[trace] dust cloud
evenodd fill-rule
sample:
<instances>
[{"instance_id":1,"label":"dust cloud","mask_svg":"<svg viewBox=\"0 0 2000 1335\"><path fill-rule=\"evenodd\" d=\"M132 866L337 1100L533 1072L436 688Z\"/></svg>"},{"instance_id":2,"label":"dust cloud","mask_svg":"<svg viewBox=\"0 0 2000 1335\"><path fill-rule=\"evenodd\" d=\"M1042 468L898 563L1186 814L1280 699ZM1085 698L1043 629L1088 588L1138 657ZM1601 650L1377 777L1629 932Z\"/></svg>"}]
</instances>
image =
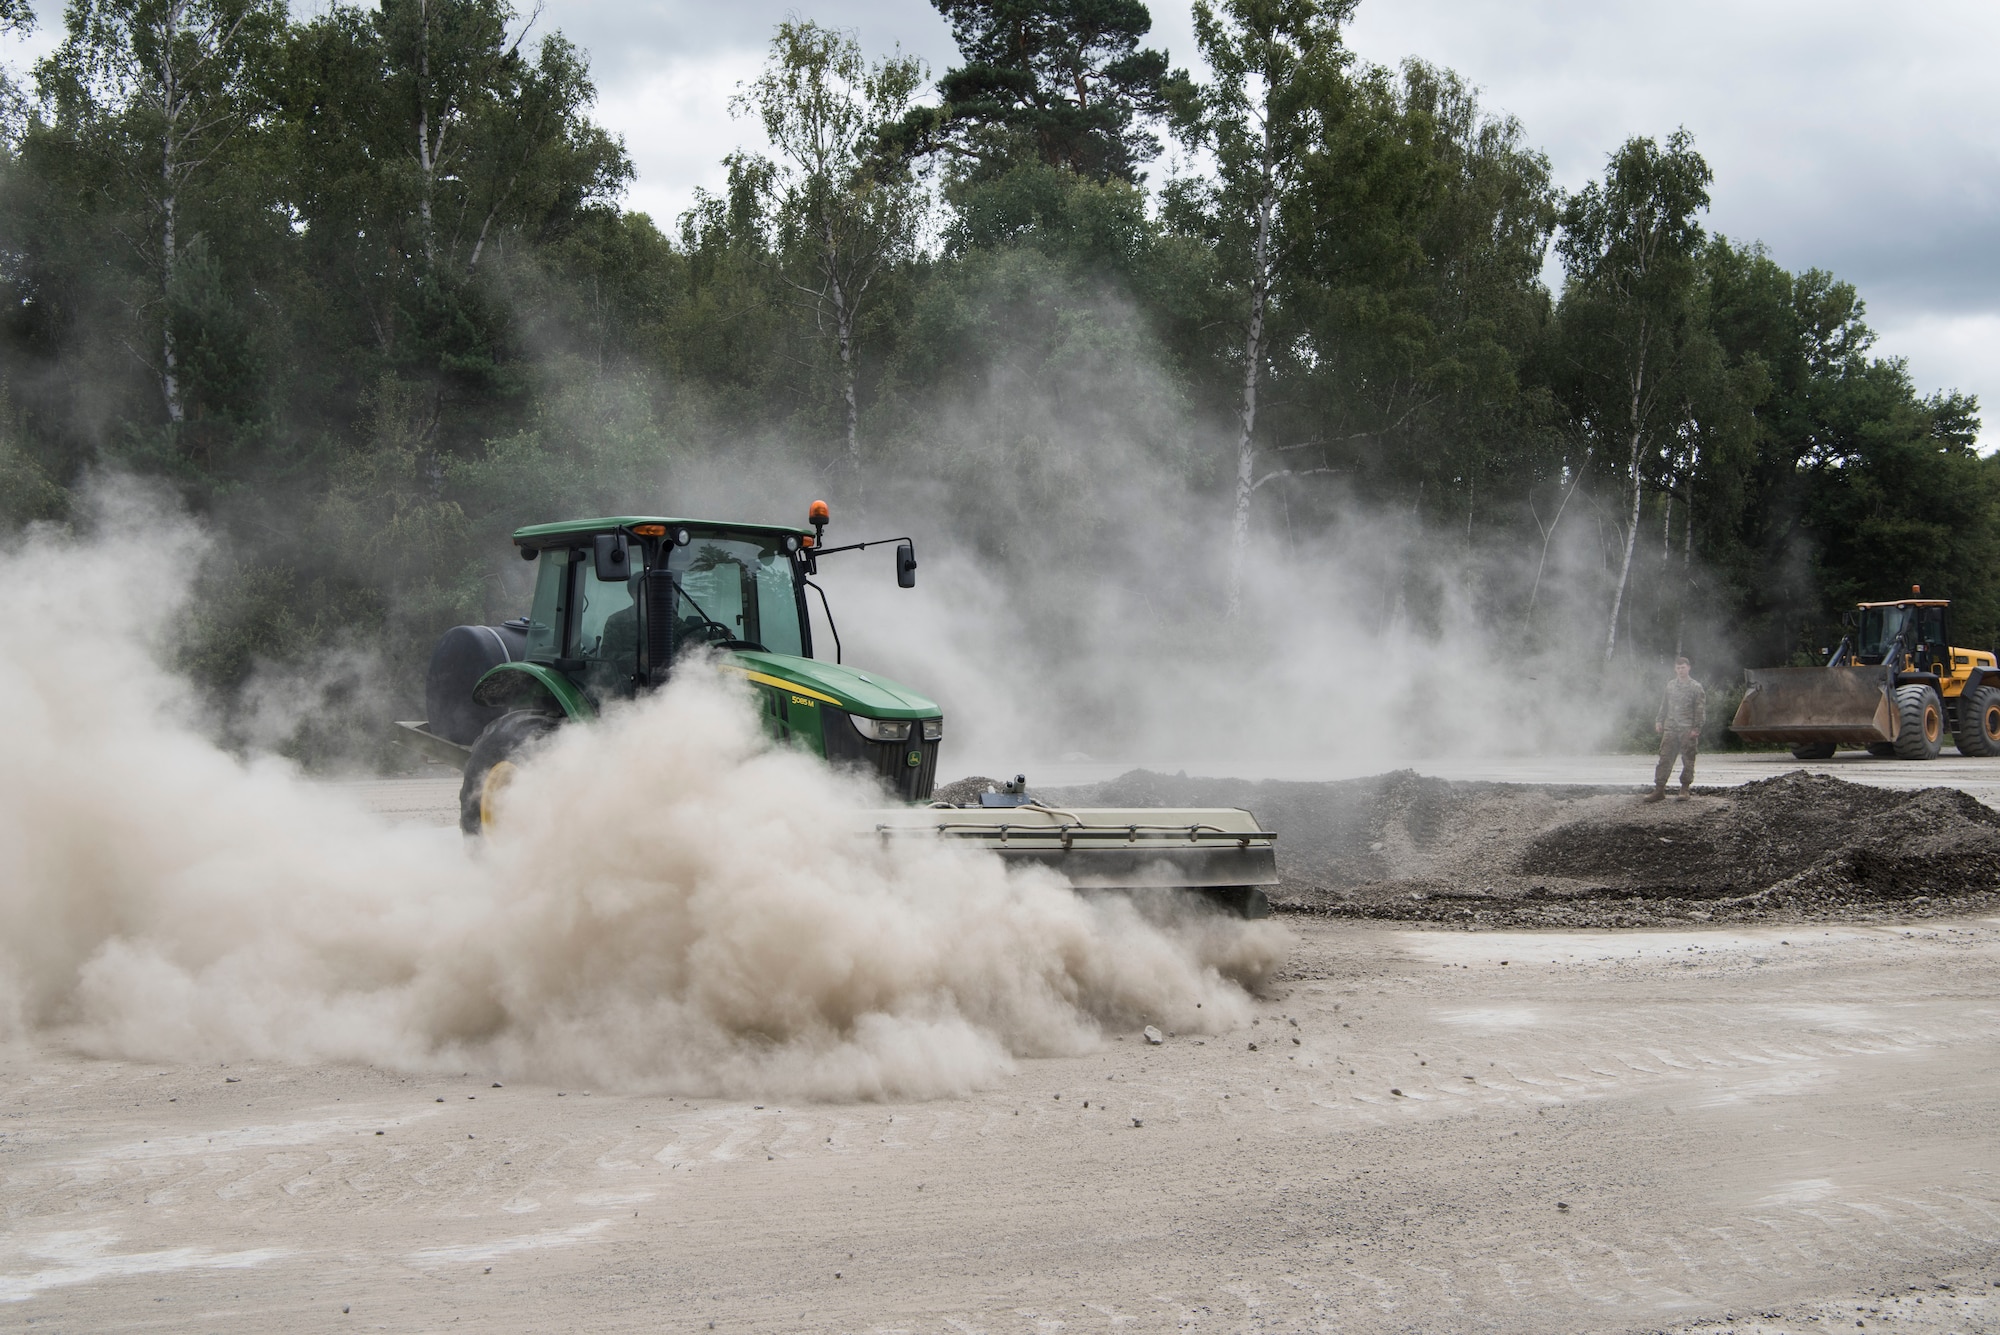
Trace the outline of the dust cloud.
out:
<instances>
[{"instance_id":1,"label":"dust cloud","mask_svg":"<svg viewBox=\"0 0 2000 1335\"><path fill-rule=\"evenodd\" d=\"M195 693L157 665L205 540L192 526L161 520L156 502L111 491L101 496L89 539L37 530L0 553L0 694L10 702L8 744L0 753L0 1037L55 1033L92 1054L168 1060L355 1061L414 1071L460 1069L606 1089L854 1098L943 1096L997 1080L1018 1057L1078 1052L1100 1041L1102 1024L1153 1024L1216 1033L1249 1017L1245 992L1285 951L1284 929L1192 914L1148 920L1122 901L1082 901L1048 875L1010 872L985 854L928 840L885 845L864 831L871 790L767 741L740 689L701 667L598 726L563 730L507 791L502 830L472 857L455 832L392 827L277 758L238 758L208 741Z\"/></svg>"}]
</instances>

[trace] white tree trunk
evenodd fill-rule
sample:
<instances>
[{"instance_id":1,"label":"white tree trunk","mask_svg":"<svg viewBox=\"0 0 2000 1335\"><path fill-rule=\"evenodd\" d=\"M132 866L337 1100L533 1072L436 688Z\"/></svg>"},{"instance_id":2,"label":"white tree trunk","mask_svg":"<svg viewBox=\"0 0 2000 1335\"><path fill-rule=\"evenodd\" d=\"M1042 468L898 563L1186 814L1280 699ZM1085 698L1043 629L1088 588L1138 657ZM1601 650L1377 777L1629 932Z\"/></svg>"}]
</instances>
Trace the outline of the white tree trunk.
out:
<instances>
[{"instance_id":1,"label":"white tree trunk","mask_svg":"<svg viewBox=\"0 0 2000 1335\"><path fill-rule=\"evenodd\" d=\"M163 116L161 181L162 349L161 386L166 414L170 423L181 424L186 414L178 378L177 353L172 321L172 294L177 258L177 220L180 122L185 94L175 63L175 44L182 7L181 3L168 4L161 18L161 104Z\"/></svg>"},{"instance_id":2,"label":"white tree trunk","mask_svg":"<svg viewBox=\"0 0 2000 1335\"><path fill-rule=\"evenodd\" d=\"M1632 435L1629 466L1631 489L1631 500L1621 561L1604 654L1604 662L1608 665L1613 659L1617 642L1619 617L1624 605L1641 514L1643 496L1640 457L1643 433L1635 429Z\"/></svg>"},{"instance_id":3,"label":"white tree trunk","mask_svg":"<svg viewBox=\"0 0 2000 1335\"><path fill-rule=\"evenodd\" d=\"M1264 324L1269 282L1269 248L1272 219L1276 201L1273 134L1267 101L1264 131L1264 153L1256 233L1253 245L1250 303L1244 346L1245 365L1236 454L1236 471L1226 618L1233 620L1239 613L1247 552L1251 499L1255 488L1253 444L1261 364L1264 347Z\"/></svg>"}]
</instances>

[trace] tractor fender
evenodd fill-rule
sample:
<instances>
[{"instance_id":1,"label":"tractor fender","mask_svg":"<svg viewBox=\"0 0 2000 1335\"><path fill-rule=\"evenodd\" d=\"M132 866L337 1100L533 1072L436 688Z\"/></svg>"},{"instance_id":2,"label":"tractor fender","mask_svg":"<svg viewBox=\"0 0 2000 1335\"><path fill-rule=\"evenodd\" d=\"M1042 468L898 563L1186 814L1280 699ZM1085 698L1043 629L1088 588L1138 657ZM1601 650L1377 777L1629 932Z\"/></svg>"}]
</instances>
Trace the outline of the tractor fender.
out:
<instances>
[{"instance_id":1,"label":"tractor fender","mask_svg":"<svg viewBox=\"0 0 2000 1335\"><path fill-rule=\"evenodd\" d=\"M528 662L509 662L497 665L485 673L473 687L471 698L480 705L526 710L562 716L569 720L584 721L594 718L596 711L586 696L566 677L543 664Z\"/></svg>"}]
</instances>

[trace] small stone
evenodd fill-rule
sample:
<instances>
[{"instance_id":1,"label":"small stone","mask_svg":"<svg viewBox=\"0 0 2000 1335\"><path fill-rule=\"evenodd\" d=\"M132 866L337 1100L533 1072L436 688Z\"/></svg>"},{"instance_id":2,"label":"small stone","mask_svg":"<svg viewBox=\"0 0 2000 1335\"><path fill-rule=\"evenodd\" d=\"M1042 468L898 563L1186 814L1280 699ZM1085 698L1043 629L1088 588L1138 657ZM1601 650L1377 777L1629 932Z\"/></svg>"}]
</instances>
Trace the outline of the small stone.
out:
<instances>
[{"instance_id":1,"label":"small stone","mask_svg":"<svg viewBox=\"0 0 2000 1335\"><path fill-rule=\"evenodd\" d=\"M1558 1201L1556 1204L1556 1208L1560 1211L1568 1211L1570 1207L1566 1202Z\"/></svg>"},{"instance_id":2,"label":"small stone","mask_svg":"<svg viewBox=\"0 0 2000 1335\"><path fill-rule=\"evenodd\" d=\"M1143 1032L1147 1044L1158 1045L1164 1043L1162 1032L1152 1025L1146 1025Z\"/></svg>"},{"instance_id":3,"label":"small stone","mask_svg":"<svg viewBox=\"0 0 2000 1335\"><path fill-rule=\"evenodd\" d=\"M503 1087L500 1082L494 1082L491 1084L491 1088L498 1089Z\"/></svg>"},{"instance_id":4,"label":"small stone","mask_svg":"<svg viewBox=\"0 0 2000 1335\"><path fill-rule=\"evenodd\" d=\"M1141 1118L1133 1117L1132 1119L1132 1125L1136 1128L1144 1126Z\"/></svg>"},{"instance_id":5,"label":"small stone","mask_svg":"<svg viewBox=\"0 0 2000 1335\"><path fill-rule=\"evenodd\" d=\"M342 1312L344 1314L350 1314L350 1305L343 1305Z\"/></svg>"},{"instance_id":6,"label":"small stone","mask_svg":"<svg viewBox=\"0 0 2000 1335\"><path fill-rule=\"evenodd\" d=\"M1291 1041L1296 1045L1301 1045L1301 1039L1296 1036L1293 1036Z\"/></svg>"},{"instance_id":7,"label":"small stone","mask_svg":"<svg viewBox=\"0 0 2000 1335\"><path fill-rule=\"evenodd\" d=\"M445 1102L444 1098L438 1097L435 1101L439 1103Z\"/></svg>"},{"instance_id":8,"label":"small stone","mask_svg":"<svg viewBox=\"0 0 2000 1335\"><path fill-rule=\"evenodd\" d=\"M1391 1088L1390 1093L1394 1096L1403 1097L1403 1092L1398 1088Z\"/></svg>"},{"instance_id":9,"label":"small stone","mask_svg":"<svg viewBox=\"0 0 2000 1335\"><path fill-rule=\"evenodd\" d=\"M225 1083L240 1083L240 1078L236 1077L225 1077Z\"/></svg>"},{"instance_id":10,"label":"small stone","mask_svg":"<svg viewBox=\"0 0 2000 1335\"><path fill-rule=\"evenodd\" d=\"M382 1136L386 1134L384 1130L378 1130L374 1133L378 1136Z\"/></svg>"},{"instance_id":11,"label":"small stone","mask_svg":"<svg viewBox=\"0 0 2000 1335\"><path fill-rule=\"evenodd\" d=\"M1258 1046L1256 1042L1253 1041L1248 1043L1248 1050L1253 1051L1253 1052L1258 1050Z\"/></svg>"}]
</instances>

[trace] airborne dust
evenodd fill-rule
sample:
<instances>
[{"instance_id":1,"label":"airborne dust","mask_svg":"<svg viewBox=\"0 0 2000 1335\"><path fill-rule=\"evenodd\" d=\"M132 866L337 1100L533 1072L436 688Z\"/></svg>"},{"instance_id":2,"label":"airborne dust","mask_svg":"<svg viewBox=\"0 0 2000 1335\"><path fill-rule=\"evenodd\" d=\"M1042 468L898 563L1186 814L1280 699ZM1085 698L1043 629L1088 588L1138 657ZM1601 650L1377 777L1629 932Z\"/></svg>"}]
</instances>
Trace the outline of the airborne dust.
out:
<instances>
[{"instance_id":1,"label":"airborne dust","mask_svg":"<svg viewBox=\"0 0 2000 1335\"><path fill-rule=\"evenodd\" d=\"M410 1070L467 1069L609 1089L927 1098L996 1080L1016 1057L1079 1052L1097 1042L1105 1022L1215 1032L1248 1017L1245 991L1283 955L1284 929L1193 915L1148 922L1122 902L1085 903L1047 875L1010 873L985 855L928 841L885 847L859 833L871 792L765 740L747 700L717 674L700 670L597 727L566 730L508 791L508 827L474 858L454 832L392 827L275 758L239 759L210 743L194 692L157 666L205 539L115 489L102 498L91 540L35 531L0 556L0 692L10 703L9 743L0 753L0 1037L53 1032L91 1054L151 1059L357 1061Z\"/></svg>"}]
</instances>

